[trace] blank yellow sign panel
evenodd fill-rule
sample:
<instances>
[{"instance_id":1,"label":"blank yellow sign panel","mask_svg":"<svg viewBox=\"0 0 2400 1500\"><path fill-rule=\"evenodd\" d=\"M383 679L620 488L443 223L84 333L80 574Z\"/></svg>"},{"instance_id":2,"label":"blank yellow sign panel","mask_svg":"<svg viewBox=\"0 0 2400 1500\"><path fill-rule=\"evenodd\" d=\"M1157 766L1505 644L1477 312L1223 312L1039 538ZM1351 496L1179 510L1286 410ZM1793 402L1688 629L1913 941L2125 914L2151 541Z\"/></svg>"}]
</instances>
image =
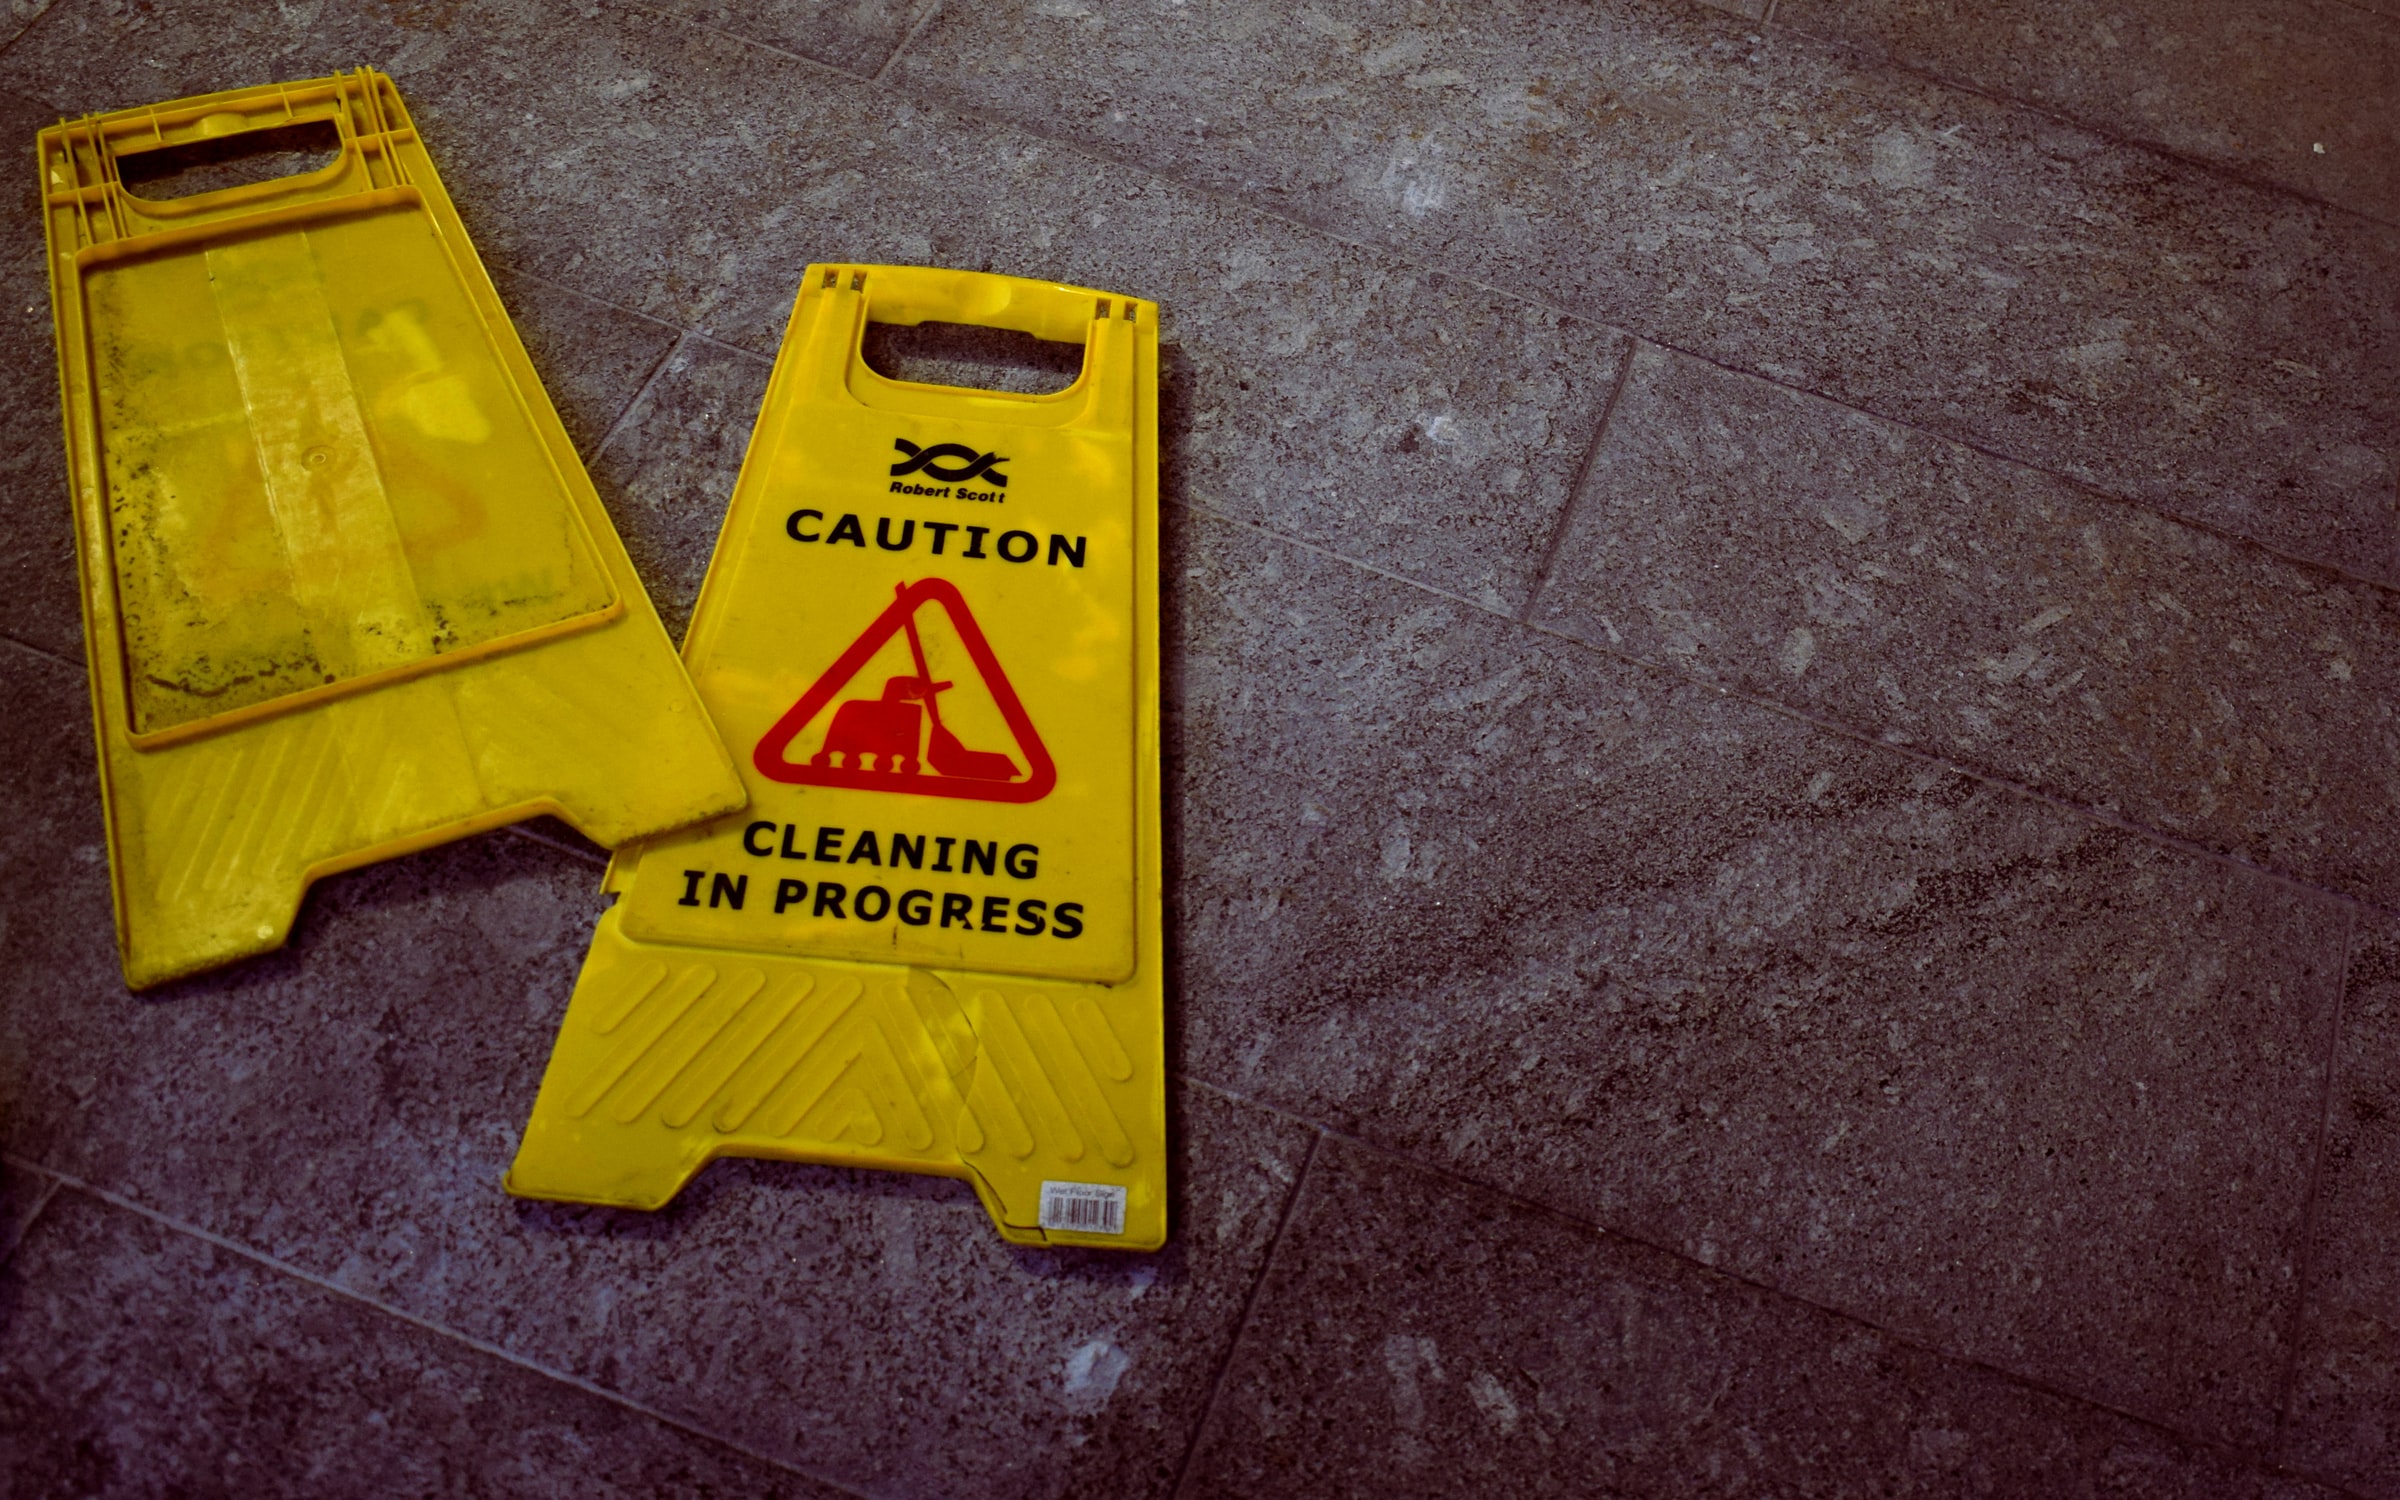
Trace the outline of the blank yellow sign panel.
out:
<instances>
[{"instance_id":1,"label":"blank yellow sign panel","mask_svg":"<svg viewBox=\"0 0 2400 1500\"><path fill-rule=\"evenodd\" d=\"M717 1154L769 1156L937 1173L971 1180L1009 1240L1154 1249L1166 1236L1157 728L1156 309L1106 292L977 273L847 265L812 267L800 294L686 645L686 662L747 783L746 811L621 850L609 879L620 900L601 922L508 1185L522 1195L656 1208ZM1084 371L1068 390L1036 396L911 384L878 375L860 357L865 325L929 320L994 326L1084 345Z\"/></svg>"},{"instance_id":2,"label":"blank yellow sign panel","mask_svg":"<svg viewBox=\"0 0 2400 1500\"><path fill-rule=\"evenodd\" d=\"M609 845L739 807L742 790L388 78L364 72L89 117L42 132L39 151L92 683L125 976L139 988L278 945L313 877L549 810ZM154 151L185 157L287 139L313 131L332 156L318 171L180 198L146 199L121 174Z\"/></svg>"}]
</instances>

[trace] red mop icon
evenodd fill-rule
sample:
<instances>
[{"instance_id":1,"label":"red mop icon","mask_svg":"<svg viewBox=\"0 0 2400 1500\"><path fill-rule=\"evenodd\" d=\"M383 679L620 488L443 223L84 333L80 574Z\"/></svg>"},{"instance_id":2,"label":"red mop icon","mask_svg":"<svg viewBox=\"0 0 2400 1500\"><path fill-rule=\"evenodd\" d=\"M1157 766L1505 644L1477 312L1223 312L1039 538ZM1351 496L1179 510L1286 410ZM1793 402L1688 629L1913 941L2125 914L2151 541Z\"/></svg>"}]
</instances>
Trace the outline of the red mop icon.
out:
<instances>
[{"instance_id":1,"label":"red mop icon","mask_svg":"<svg viewBox=\"0 0 2400 1500\"><path fill-rule=\"evenodd\" d=\"M758 743L752 761L761 773L778 782L1020 803L1037 801L1055 787L1056 767L960 593L948 580L935 578L898 586L896 597ZM928 602L941 605L1025 763L1004 752L968 748L942 719L939 696L958 684L934 679L915 616ZM915 674L886 677L879 694L834 701L894 635L905 632ZM834 711L820 746L802 763L786 759L791 748L830 705Z\"/></svg>"}]
</instances>

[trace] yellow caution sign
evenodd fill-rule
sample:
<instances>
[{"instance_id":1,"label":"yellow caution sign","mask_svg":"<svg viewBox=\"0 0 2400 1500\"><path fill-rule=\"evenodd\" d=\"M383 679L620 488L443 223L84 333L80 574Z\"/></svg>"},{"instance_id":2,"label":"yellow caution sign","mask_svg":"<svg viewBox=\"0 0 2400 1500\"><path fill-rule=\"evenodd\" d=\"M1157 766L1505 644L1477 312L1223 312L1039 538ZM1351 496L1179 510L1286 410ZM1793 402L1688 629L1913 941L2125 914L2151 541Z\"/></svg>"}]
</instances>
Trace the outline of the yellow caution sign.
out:
<instances>
[{"instance_id":1,"label":"yellow caution sign","mask_svg":"<svg viewBox=\"0 0 2400 1500\"><path fill-rule=\"evenodd\" d=\"M86 630L121 950L128 984L140 988L279 945L310 879L545 811L610 845L740 807L740 785L388 77L364 71L88 117L41 132L39 154ZM131 169L297 142L324 145L330 162L308 173L174 198L145 198L125 185Z\"/></svg>"},{"instance_id":2,"label":"yellow caution sign","mask_svg":"<svg viewBox=\"0 0 2400 1500\"><path fill-rule=\"evenodd\" d=\"M608 881L620 901L601 921L507 1186L522 1196L656 1208L713 1156L752 1155L936 1173L969 1179L1010 1241L1155 1249L1166 1237L1158 754L1155 306L1106 293L986 274L897 267L812 266L802 287L684 651L703 698L742 766L748 811L620 851ZM1081 377L1054 395L1022 395L898 382L870 369L859 352L867 323L987 325L1085 345Z\"/></svg>"}]
</instances>

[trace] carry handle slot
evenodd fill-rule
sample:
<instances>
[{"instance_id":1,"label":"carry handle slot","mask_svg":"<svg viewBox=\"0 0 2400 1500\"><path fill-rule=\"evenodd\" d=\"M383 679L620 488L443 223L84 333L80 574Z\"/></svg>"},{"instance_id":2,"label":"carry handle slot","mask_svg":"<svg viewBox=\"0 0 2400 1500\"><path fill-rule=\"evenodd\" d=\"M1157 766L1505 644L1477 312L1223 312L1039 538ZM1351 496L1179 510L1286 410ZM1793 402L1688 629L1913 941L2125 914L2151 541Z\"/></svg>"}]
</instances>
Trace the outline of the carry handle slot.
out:
<instances>
[{"instance_id":1,"label":"carry handle slot","mask_svg":"<svg viewBox=\"0 0 2400 1500\"><path fill-rule=\"evenodd\" d=\"M307 83L235 91L169 105L89 116L43 133L42 170L47 208L68 211L78 254L130 238L147 238L177 228L352 194L406 186L410 178L399 148L414 141L414 132L388 79L370 69Z\"/></svg>"},{"instance_id":2,"label":"carry handle slot","mask_svg":"<svg viewBox=\"0 0 2400 1500\"><path fill-rule=\"evenodd\" d=\"M799 305L808 325L789 368L814 400L844 399L875 409L1040 427L1124 431L1131 426L1136 344L1151 335L1155 311L1146 303L1089 289L992 273L937 268L819 264L810 268ZM1064 388L1039 393L901 379L878 371L866 357L867 332L875 322L907 329L930 322L997 330L1082 349L1081 368Z\"/></svg>"},{"instance_id":3,"label":"carry handle slot","mask_svg":"<svg viewBox=\"0 0 2400 1500\"><path fill-rule=\"evenodd\" d=\"M869 321L862 341L862 356L870 369L894 381L1025 395L1047 395L1070 388L1081 375L1086 349L1082 338L1071 342L1044 339L1012 329L928 319L911 325Z\"/></svg>"},{"instance_id":4,"label":"carry handle slot","mask_svg":"<svg viewBox=\"0 0 2400 1500\"><path fill-rule=\"evenodd\" d=\"M127 150L117 144L112 151L121 187L145 201L171 201L238 187L246 187L314 175L339 162L347 145L337 120L328 116L272 124Z\"/></svg>"}]
</instances>

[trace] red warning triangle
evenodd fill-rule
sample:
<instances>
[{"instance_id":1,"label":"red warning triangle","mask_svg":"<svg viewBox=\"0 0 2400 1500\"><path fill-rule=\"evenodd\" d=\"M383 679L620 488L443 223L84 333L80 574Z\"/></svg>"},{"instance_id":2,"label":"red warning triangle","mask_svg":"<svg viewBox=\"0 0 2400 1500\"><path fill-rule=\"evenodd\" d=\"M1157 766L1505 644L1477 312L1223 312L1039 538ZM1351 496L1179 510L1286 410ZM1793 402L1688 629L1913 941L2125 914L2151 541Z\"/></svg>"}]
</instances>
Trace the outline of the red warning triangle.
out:
<instances>
[{"instance_id":1,"label":"red warning triangle","mask_svg":"<svg viewBox=\"0 0 2400 1500\"><path fill-rule=\"evenodd\" d=\"M930 578L899 586L896 598L756 744L752 761L760 773L777 782L1016 803L1032 803L1047 795L1056 784L1056 767L958 589L946 579ZM939 602L1015 741L1018 754L967 748L942 722L938 698L955 684L933 680L917 625L917 613L926 604ZM905 631L916 675L889 678L877 694L834 701L885 644ZM801 763L786 760L787 750L830 705L834 713L820 748Z\"/></svg>"}]
</instances>

